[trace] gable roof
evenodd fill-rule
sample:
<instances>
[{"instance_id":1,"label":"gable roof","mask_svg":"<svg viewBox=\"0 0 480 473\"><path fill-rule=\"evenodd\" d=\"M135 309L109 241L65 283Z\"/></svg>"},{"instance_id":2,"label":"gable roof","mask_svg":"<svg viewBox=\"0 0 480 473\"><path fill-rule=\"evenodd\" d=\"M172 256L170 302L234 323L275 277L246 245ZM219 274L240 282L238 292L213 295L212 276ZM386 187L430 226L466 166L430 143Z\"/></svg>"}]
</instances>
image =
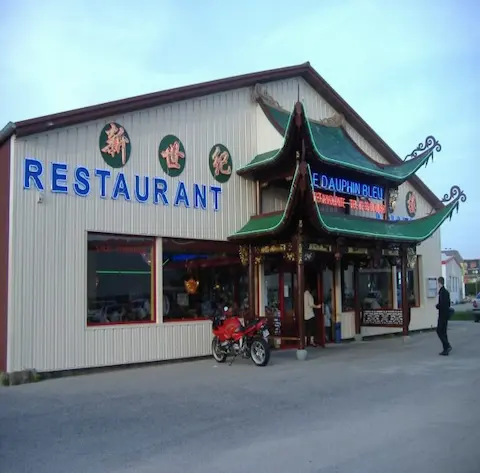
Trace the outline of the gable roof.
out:
<instances>
[{"instance_id":1,"label":"gable roof","mask_svg":"<svg viewBox=\"0 0 480 473\"><path fill-rule=\"evenodd\" d=\"M143 95L36 118L8 124L0 133L0 145L13 135L25 136L46 131L115 115L123 114L175 102L246 87L252 87L259 83L265 83L301 77L339 113L344 115L347 122L376 150L391 164L399 164L403 161L320 75L308 62L299 65L246 74ZM425 184L418 176L412 176L410 182L432 207L438 209L444 207L440 200Z\"/></svg>"},{"instance_id":2,"label":"gable roof","mask_svg":"<svg viewBox=\"0 0 480 473\"><path fill-rule=\"evenodd\" d=\"M450 256L442 255L442 261L442 265L445 265L451 262L453 262L461 269L463 269L461 264L454 256ZM446 256L445 260L443 257Z\"/></svg>"},{"instance_id":3,"label":"gable roof","mask_svg":"<svg viewBox=\"0 0 480 473\"><path fill-rule=\"evenodd\" d=\"M455 257L459 263L459 264L464 262L464 260L458 250L445 249L441 251L444 254L448 257Z\"/></svg>"}]
</instances>

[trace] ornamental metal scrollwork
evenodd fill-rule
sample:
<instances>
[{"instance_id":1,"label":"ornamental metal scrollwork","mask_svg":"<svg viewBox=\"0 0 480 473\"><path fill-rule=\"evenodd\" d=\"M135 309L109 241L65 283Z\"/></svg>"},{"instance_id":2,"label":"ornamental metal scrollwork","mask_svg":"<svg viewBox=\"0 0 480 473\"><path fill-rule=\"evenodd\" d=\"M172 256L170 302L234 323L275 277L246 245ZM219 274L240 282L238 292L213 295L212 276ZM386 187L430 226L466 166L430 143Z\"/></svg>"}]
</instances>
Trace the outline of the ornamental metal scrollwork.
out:
<instances>
[{"instance_id":1,"label":"ornamental metal scrollwork","mask_svg":"<svg viewBox=\"0 0 480 473\"><path fill-rule=\"evenodd\" d=\"M304 261L307 262L312 262L315 257L315 253L310 251L305 251L304 254Z\"/></svg>"},{"instance_id":2,"label":"ornamental metal scrollwork","mask_svg":"<svg viewBox=\"0 0 480 473\"><path fill-rule=\"evenodd\" d=\"M379 310L367 309L362 312L362 326L381 327L381 326L398 327L403 327L403 314L401 309Z\"/></svg>"},{"instance_id":3,"label":"ornamental metal scrollwork","mask_svg":"<svg viewBox=\"0 0 480 473\"><path fill-rule=\"evenodd\" d=\"M420 155L424 155L430 152L433 153L433 151L440 152L442 148L439 142L432 136L428 136L424 143L420 143L415 150L414 150L404 158L404 161L407 161L408 159L415 158L419 157Z\"/></svg>"},{"instance_id":4,"label":"ornamental metal scrollwork","mask_svg":"<svg viewBox=\"0 0 480 473\"><path fill-rule=\"evenodd\" d=\"M450 189L450 193L445 193L441 201L443 204L448 205L456 201L456 203L453 208L450 214L450 220L452 216L453 210L457 210L457 214L459 207L459 202L466 203L467 197L463 190L461 190L459 186L455 185ZM434 208L429 212L429 216L433 214L439 209Z\"/></svg>"},{"instance_id":5,"label":"ornamental metal scrollwork","mask_svg":"<svg viewBox=\"0 0 480 473\"><path fill-rule=\"evenodd\" d=\"M442 201L442 203L448 203L456 199L462 202L466 202L467 198L464 192L464 191L461 190L459 186L455 185L451 189L449 194L444 194Z\"/></svg>"},{"instance_id":6,"label":"ornamental metal scrollwork","mask_svg":"<svg viewBox=\"0 0 480 473\"><path fill-rule=\"evenodd\" d=\"M239 248L239 257L242 265L244 266L248 266L249 258L249 251L248 247L244 245L240 245Z\"/></svg>"},{"instance_id":7,"label":"ornamental metal scrollwork","mask_svg":"<svg viewBox=\"0 0 480 473\"><path fill-rule=\"evenodd\" d=\"M288 243L286 246L286 250L284 254L284 259L289 262L295 262L296 260L296 256L295 252L291 243Z\"/></svg>"}]
</instances>

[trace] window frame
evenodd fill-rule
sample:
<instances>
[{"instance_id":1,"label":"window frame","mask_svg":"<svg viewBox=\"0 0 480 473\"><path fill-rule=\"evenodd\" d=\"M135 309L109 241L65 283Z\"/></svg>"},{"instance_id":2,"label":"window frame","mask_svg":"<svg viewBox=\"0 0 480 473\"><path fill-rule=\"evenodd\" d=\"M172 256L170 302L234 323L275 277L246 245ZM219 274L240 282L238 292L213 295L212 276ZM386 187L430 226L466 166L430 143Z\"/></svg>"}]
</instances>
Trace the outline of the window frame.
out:
<instances>
[{"instance_id":1,"label":"window frame","mask_svg":"<svg viewBox=\"0 0 480 473\"><path fill-rule=\"evenodd\" d=\"M362 278L367 276L369 274L383 274L387 275L387 285L386 287L388 291L388 303L387 307L383 306L377 309L368 309L371 310L393 310L394 306L395 296L393 289L394 280L392 272L390 265L389 267L376 269L374 268L360 268L358 272L359 283L358 281L359 292L357 296L359 298L361 310L366 310L364 306L364 298L360 293L362 285ZM370 291L367 294L375 292L374 291Z\"/></svg>"},{"instance_id":2,"label":"window frame","mask_svg":"<svg viewBox=\"0 0 480 473\"><path fill-rule=\"evenodd\" d=\"M207 269L216 268L225 268L233 265L235 269L234 281L231 281L232 289L233 302L239 306L239 317L245 317L246 314L242 312L240 299L242 271L246 271L241 262L238 252L238 246L227 242L223 242L177 238L163 238L163 255L172 253L177 254L184 254L180 251L175 253L175 250L165 249L165 246L169 246L169 243L185 245L185 248L190 248L186 253L201 254L205 254L209 256L216 256L220 250L215 251L215 247L209 248L211 245L215 245L221 243L230 247L228 251L224 246L224 252L227 255L217 258L212 258L217 264L212 265ZM169 318L165 317L164 310L162 310L162 322L165 324L186 324L211 322L211 317L200 315L190 317L176 318ZM163 301L165 290L164 264L161 265L162 279L161 296ZM197 270L201 270L203 265L199 262ZM194 264L191 266L195 267L198 265ZM230 254L229 250L234 250ZM245 274L242 276L249 276Z\"/></svg>"},{"instance_id":3,"label":"window frame","mask_svg":"<svg viewBox=\"0 0 480 473\"><path fill-rule=\"evenodd\" d=\"M152 236L137 235L123 234L106 232L86 231L87 249L86 281L87 297L87 318L85 326L88 329L111 327L117 327L137 325L148 325L157 324L157 290L156 292L157 283L156 248L157 238ZM150 319L146 320L121 321L113 322L106 322L94 323L88 322L88 308L89 304L88 295L88 279L89 275L88 260L88 256L89 250L88 246L89 240L89 235L95 235L115 238L121 241L121 239L138 239L139 242L143 240L144 242L151 241L150 274L150 307L151 315ZM146 248L145 244L139 247Z\"/></svg>"}]
</instances>

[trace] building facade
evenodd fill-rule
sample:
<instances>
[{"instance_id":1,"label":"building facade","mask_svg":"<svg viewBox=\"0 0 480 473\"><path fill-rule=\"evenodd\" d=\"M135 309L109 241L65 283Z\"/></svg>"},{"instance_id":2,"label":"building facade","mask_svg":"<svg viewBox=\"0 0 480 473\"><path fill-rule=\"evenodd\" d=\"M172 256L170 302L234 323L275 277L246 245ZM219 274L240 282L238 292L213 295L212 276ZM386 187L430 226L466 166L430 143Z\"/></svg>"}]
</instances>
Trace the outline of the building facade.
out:
<instances>
[{"instance_id":1,"label":"building facade","mask_svg":"<svg viewBox=\"0 0 480 473\"><path fill-rule=\"evenodd\" d=\"M445 280L445 285L450 294L451 302L455 304L462 302L465 298L465 280L464 261L460 254L457 250L442 250L442 275Z\"/></svg>"},{"instance_id":2,"label":"building facade","mask_svg":"<svg viewBox=\"0 0 480 473\"><path fill-rule=\"evenodd\" d=\"M0 138L3 187L0 191L0 217L7 237L0 244L5 263L2 268L2 306L0 312L0 370L9 372L26 369L53 371L203 356L211 353L211 325L208 316L219 293L240 311L251 311L249 290L254 289L259 317L267 315L270 295L282 292L284 301L295 292L295 280L275 279L261 261L253 272L240 260L237 243L227 241L255 214L285 209L285 194L279 190L261 193L259 183L237 175L237 170L248 165L254 156L281 147L284 139L274 127L257 100L258 85L284 109L290 110L299 97L308 109L309 116L319 121L343 113L345 130L358 149L377 163L391 165L398 158L308 64L238 77L12 124L4 129ZM410 330L431 327L436 324L435 297L430 281L441 273L439 227L416 247L416 262L407 281L412 295ZM414 174L398 187L397 206L388 218L420 219L443 211L444 206ZM354 285L336 264L327 275L336 305L334 317L341 322L341 339L349 339L357 335L352 307L342 306L342 294ZM398 273L394 264L387 269L384 307L399 308ZM398 327L375 326L360 329L363 336L402 330ZM249 276L254 278L255 286L249 285Z\"/></svg>"}]
</instances>

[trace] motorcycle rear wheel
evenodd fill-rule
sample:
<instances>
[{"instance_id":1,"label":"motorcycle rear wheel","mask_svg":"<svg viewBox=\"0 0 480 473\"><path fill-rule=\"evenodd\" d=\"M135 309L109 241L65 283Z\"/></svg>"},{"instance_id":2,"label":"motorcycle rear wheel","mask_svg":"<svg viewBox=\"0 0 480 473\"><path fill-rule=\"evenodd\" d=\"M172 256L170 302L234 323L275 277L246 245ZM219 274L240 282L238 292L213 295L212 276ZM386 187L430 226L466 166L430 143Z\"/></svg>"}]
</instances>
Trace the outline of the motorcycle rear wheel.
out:
<instances>
[{"instance_id":1,"label":"motorcycle rear wheel","mask_svg":"<svg viewBox=\"0 0 480 473\"><path fill-rule=\"evenodd\" d=\"M225 362L227 357L227 354L221 348L220 343L218 337L214 337L212 341L212 355L216 362L221 363Z\"/></svg>"},{"instance_id":2,"label":"motorcycle rear wheel","mask_svg":"<svg viewBox=\"0 0 480 473\"><path fill-rule=\"evenodd\" d=\"M256 366L265 366L269 363L270 355L270 349L268 343L262 338L257 338L252 341L250 348L250 356L252 360Z\"/></svg>"}]
</instances>

